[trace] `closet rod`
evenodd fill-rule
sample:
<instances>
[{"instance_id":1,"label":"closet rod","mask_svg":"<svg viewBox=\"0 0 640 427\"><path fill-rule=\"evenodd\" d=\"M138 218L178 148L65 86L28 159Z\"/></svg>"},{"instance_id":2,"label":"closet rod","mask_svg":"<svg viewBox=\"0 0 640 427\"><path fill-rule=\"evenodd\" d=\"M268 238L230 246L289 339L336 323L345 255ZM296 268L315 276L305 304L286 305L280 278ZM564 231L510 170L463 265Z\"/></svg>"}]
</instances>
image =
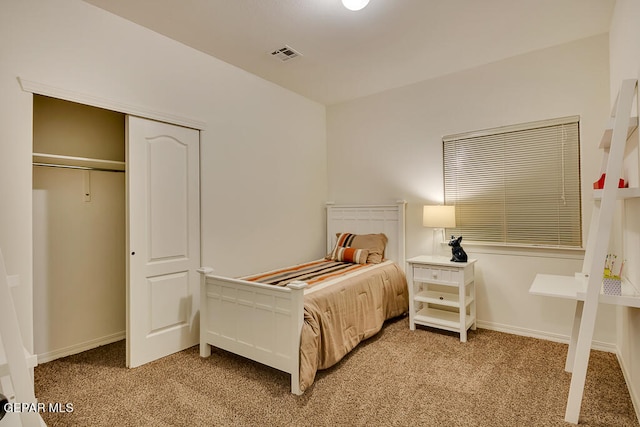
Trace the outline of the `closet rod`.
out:
<instances>
[{"instance_id":1,"label":"closet rod","mask_svg":"<svg viewBox=\"0 0 640 427\"><path fill-rule=\"evenodd\" d=\"M84 170L94 171L113 172L117 172L122 173L126 171L124 170L113 169L93 167L78 166L70 165L54 164L48 163L32 162L33 166L47 167L64 168Z\"/></svg>"}]
</instances>

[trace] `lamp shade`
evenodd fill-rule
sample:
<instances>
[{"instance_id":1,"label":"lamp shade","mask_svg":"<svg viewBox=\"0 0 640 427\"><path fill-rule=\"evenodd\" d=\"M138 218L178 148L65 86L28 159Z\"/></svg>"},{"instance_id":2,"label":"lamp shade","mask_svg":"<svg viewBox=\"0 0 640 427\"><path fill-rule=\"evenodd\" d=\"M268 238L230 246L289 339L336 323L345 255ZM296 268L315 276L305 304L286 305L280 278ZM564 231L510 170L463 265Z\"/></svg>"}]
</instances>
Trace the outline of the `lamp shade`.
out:
<instances>
[{"instance_id":1,"label":"lamp shade","mask_svg":"<svg viewBox=\"0 0 640 427\"><path fill-rule=\"evenodd\" d=\"M456 226L455 213L455 206L433 205L425 205L423 208L423 226L435 228L450 228Z\"/></svg>"}]
</instances>

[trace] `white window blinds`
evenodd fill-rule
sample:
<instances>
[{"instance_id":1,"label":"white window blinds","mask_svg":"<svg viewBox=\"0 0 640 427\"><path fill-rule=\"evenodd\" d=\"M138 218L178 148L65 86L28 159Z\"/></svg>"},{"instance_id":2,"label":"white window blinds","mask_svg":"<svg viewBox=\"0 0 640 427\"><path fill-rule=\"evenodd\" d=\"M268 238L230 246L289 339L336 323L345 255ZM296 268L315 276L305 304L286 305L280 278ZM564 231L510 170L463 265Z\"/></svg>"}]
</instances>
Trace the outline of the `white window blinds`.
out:
<instances>
[{"instance_id":1,"label":"white window blinds","mask_svg":"<svg viewBox=\"0 0 640 427\"><path fill-rule=\"evenodd\" d=\"M463 235L465 241L496 243L507 245L526 245L580 248L582 244L579 132L579 118L575 116L443 137L445 185L445 204L456 206L456 228L446 230L450 234Z\"/></svg>"}]
</instances>

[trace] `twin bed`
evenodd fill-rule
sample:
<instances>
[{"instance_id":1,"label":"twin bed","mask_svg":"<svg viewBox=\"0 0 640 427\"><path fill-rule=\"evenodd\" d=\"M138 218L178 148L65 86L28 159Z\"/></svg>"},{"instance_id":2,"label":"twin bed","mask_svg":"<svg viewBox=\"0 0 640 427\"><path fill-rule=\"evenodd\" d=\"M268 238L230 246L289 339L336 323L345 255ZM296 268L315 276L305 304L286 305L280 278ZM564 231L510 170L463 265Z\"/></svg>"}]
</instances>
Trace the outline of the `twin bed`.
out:
<instances>
[{"instance_id":1,"label":"twin bed","mask_svg":"<svg viewBox=\"0 0 640 427\"><path fill-rule=\"evenodd\" d=\"M405 205L404 201L391 205L327 205L327 257L286 268L236 279L214 275L211 268L201 268L200 329L200 356L209 357L212 345L291 374L291 392L300 395L313 383L317 370L329 368L340 360L360 342L376 334L386 320L406 313L408 309L408 289L403 270L405 259L404 225Z\"/></svg>"}]
</instances>

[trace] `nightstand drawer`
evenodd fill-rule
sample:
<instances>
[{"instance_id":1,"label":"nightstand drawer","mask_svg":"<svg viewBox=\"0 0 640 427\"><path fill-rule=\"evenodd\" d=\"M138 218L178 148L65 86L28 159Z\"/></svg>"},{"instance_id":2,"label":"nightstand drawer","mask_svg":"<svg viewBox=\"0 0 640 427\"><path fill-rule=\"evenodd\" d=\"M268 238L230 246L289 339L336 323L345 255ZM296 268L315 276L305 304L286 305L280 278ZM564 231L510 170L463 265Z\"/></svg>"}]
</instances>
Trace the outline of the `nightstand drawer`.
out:
<instances>
[{"instance_id":1,"label":"nightstand drawer","mask_svg":"<svg viewBox=\"0 0 640 427\"><path fill-rule=\"evenodd\" d=\"M425 267L413 266L413 277L414 281L424 281L441 283L445 284L450 283L454 285L458 285L463 273L460 269L452 269L441 267Z\"/></svg>"}]
</instances>

